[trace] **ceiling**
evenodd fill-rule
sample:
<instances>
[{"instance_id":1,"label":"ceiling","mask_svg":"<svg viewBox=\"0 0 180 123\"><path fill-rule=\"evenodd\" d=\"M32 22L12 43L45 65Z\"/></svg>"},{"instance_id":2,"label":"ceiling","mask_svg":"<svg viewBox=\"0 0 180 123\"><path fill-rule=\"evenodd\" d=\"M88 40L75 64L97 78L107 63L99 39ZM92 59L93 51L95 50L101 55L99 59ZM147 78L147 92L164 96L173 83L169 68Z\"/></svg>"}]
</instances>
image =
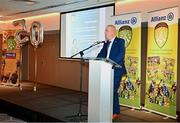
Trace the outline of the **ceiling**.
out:
<instances>
[{"instance_id":1,"label":"ceiling","mask_svg":"<svg viewBox=\"0 0 180 123\"><path fill-rule=\"evenodd\" d=\"M107 4L114 3L114 0L0 0L0 21L10 20L15 19L32 16L44 14L50 13L57 12L69 11L79 9L96 6L103 5Z\"/></svg>"},{"instance_id":2,"label":"ceiling","mask_svg":"<svg viewBox=\"0 0 180 123\"><path fill-rule=\"evenodd\" d=\"M117 15L119 14L128 13L136 11L141 11L144 17L146 17L148 11L157 10L161 8L166 8L174 6L180 5L180 0L0 0L0 22L8 20L10 20L22 18L39 15L50 13L59 12L69 11L81 9L91 7L104 5L111 4L116 2L119 7L115 7L118 9L116 9ZM143 6L145 5L146 7Z\"/></svg>"}]
</instances>

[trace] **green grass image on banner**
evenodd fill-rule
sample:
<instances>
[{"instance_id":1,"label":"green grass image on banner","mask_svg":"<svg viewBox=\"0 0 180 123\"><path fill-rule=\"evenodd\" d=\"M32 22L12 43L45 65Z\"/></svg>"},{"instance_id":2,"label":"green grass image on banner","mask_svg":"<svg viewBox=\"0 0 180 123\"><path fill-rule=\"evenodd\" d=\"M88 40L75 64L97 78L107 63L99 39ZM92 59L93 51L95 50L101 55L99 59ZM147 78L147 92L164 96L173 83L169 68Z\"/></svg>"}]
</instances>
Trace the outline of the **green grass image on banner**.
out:
<instances>
[{"instance_id":1,"label":"green grass image on banner","mask_svg":"<svg viewBox=\"0 0 180 123\"><path fill-rule=\"evenodd\" d=\"M119 100L120 104L128 105L134 107L140 108L140 95L139 97L140 93L140 85L138 89L138 87L134 82L135 90L134 91L128 90L123 91L119 92Z\"/></svg>"},{"instance_id":2,"label":"green grass image on banner","mask_svg":"<svg viewBox=\"0 0 180 123\"><path fill-rule=\"evenodd\" d=\"M172 116L174 116L175 118L176 114L175 116L176 112L176 106L172 104L173 105L169 107L169 108L155 104L153 104L149 102L147 100L145 101L146 107L147 108L153 110L157 112L159 112Z\"/></svg>"}]
</instances>

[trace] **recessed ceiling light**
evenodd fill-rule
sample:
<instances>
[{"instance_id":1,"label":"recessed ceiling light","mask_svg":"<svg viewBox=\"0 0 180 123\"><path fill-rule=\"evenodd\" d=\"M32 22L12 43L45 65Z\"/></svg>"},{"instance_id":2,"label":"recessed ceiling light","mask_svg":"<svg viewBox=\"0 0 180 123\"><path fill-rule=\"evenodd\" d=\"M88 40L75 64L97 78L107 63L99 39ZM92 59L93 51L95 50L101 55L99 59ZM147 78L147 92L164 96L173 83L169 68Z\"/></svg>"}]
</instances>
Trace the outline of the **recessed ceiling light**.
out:
<instances>
[{"instance_id":1,"label":"recessed ceiling light","mask_svg":"<svg viewBox=\"0 0 180 123\"><path fill-rule=\"evenodd\" d=\"M10 1L23 2L30 5L37 4L39 2L32 0L12 0Z\"/></svg>"},{"instance_id":2,"label":"recessed ceiling light","mask_svg":"<svg viewBox=\"0 0 180 123\"><path fill-rule=\"evenodd\" d=\"M28 2L24 2L29 5L33 5L37 3L38 2L32 1L26 1Z\"/></svg>"}]
</instances>

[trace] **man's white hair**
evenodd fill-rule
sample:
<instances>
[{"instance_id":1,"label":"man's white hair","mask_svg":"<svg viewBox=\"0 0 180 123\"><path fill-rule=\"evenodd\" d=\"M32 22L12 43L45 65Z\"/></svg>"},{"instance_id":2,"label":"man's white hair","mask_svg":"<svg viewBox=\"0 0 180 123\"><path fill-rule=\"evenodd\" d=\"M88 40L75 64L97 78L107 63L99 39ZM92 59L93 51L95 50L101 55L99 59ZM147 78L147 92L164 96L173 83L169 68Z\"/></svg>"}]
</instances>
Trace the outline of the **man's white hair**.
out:
<instances>
[{"instance_id":1,"label":"man's white hair","mask_svg":"<svg viewBox=\"0 0 180 123\"><path fill-rule=\"evenodd\" d=\"M110 27L111 28L115 31L116 31L116 27L113 25L107 25L106 28Z\"/></svg>"}]
</instances>

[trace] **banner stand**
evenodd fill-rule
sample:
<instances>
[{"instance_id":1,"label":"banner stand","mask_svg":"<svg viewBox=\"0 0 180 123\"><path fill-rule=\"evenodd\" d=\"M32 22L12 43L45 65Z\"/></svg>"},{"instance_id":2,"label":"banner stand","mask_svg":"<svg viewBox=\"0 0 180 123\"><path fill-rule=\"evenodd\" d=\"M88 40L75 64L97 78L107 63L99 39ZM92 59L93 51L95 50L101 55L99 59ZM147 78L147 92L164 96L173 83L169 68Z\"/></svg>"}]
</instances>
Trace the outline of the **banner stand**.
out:
<instances>
[{"instance_id":1,"label":"banner stand","mask_svg":"<svg viewBox=\"0 0 180 123\"><path fill-rule=\"evenodd\" d=\"M172 8L163 9L150 12L148 12L148 38L146 64L146 81L145 104L144 109L175 119L177 118L177 97L178 99L177 93L178 87L177 89L178 81L177 76L178 76L177 72L178 62L178 7L170 7Z\"/></svg>"},{"instance_id":2,"label":"banner stand","mask_svg":"<svg viewBox=\"0 0 180 123\"><path fill-rule=\"evenodd\" d=\"M112 16L112 23L116 28L116 34L118 38L120 38L124 39L125 43L126 52L125 55L125 64L127 72L127 75L122 77L122 81L121 79L120 84L118 91L119 95L119 101L120 105L121 105L135 109L140 109L141 105L141 59L141 13L139 12L132 12L134 13L129 13L120 15Z\"/></svg>"},{"instance_id":3,"label":"banner stand","mask_svg":"<svg viewBox=\"0 0 180 123\"><path fill-rule=\"evenodd\" d=\"M124 104L120 104L120 106L128 107L128 108L140 110L142 109L142 106L138 107L128 105Z\"/></svg>"},{"instance_id":4,"label":"banner stand","mask_svg":"<svg viewBox=\"0 0 180 123\"><path fill-rule=\"evenodd\" d=\"M176 114L176 117L172 116L159 112L149 109L145 107L142 107L143 110L155 113L156 114L158 114L169 118L176 119L177 119L178 116Z\"/></svg>"}]
</instances>

